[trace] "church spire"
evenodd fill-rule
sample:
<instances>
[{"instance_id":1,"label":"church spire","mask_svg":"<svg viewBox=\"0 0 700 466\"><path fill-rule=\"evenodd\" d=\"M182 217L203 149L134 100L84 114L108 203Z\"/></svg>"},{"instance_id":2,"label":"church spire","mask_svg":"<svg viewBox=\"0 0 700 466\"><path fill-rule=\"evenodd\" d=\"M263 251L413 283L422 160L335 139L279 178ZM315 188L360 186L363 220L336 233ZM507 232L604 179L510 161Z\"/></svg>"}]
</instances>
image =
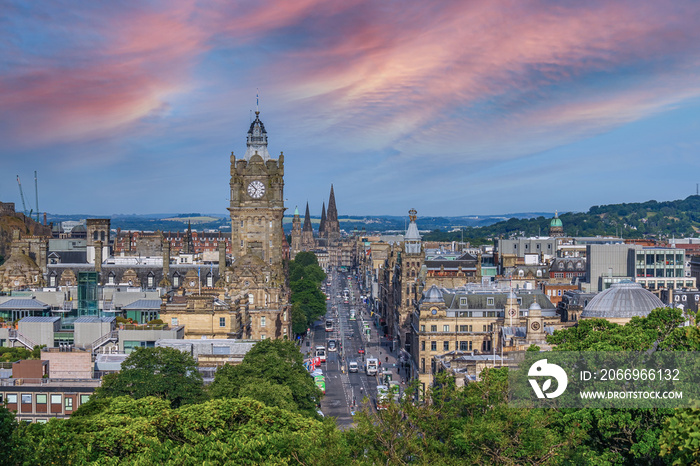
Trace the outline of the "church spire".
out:
<instances>
[{"instance_id":1,"label":"church spire","mask_svg":"<svg viewBox=\"0 0 700 466\"><path fill-rule=\"evenodd\" d=\"M336 222L338 221L336 204L333 185L331 187L329 199L329 203L327 211L327 222L331 223L332 222Z\"/></svg>"},{"instance_id":2,"label":"church spire","mask_svg":"<svg viewBox=\"0 0 700 466\"><path fill-rule=\"evenodd\" d=\"M325 202L323 202L320 222L319 229L319 235L320 237L324 236L326 228L326 213Z\"/></svg>"},{"instance_id":3,"label":"church spire","mask_svg":"<svg viewBox=\"0 0 700 466\"><path fill-rule=\"evenodd\" d=\"M312 225L311 224L309 208L308 201L307 203L306 208L305 218L304 220L303 231L313 231Z\"/></svg>"},{"instance_id":4,"label":"church spire","mask_svg":"<svg viewBox=\"0 0 700 466\"><path fill-rule=\"evenodd\" d=\"M340 240L340 231L337 211L333 184L331 186L328 209L327 207L326 220L324 226L325 235L330 243Z\"/></svg>"}]
</instances>

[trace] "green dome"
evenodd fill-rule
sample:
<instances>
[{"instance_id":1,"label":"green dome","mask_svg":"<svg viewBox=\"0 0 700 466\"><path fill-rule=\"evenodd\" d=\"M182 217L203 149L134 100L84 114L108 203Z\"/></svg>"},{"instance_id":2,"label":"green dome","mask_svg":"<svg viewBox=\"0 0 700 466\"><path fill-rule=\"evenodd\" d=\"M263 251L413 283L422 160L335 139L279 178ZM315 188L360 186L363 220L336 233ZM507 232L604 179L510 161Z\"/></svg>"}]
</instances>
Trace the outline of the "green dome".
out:
<instances>
[{"instance_id":1,"label":"green dome","mask_svg":"<svg viewBox=\"0 0 700 466\"><path fill-rule=\"evenodd\" d=\"M563 227L563 225L561 221L558 217L558 213L556 211L554 217L551 221L550 224L550 228L553 227Z\"/></svg>"}]
</instances>

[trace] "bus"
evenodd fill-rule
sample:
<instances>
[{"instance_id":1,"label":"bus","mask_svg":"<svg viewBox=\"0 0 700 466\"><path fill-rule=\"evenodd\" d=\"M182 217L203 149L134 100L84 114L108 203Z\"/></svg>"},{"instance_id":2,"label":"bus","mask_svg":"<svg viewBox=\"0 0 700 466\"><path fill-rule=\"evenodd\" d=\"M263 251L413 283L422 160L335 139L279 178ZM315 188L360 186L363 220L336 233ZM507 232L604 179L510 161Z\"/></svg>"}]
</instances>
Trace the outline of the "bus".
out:
<instances>
[{"instance_id":1,"label":"bus","mask_svg":"<svg viewBox=\"0 0 700 466\"><path fill-rule=\"evenodd\" d=\"M329 319L327 319L325 323L325 328L326 332L332 332L333 330L334 325L333 320Z\"/></svg>"},{"instance_id":2,"label":"bus","mask_svg":"<svg viewBox=\"0 0 700 466\"><path fill-rule=\"evenodd\" d=\"M351 309L350 312L349 320L352 321L356 320L356 313L355 309Z\"/></svg>"},{"instance_id":3,"label":"bus","mask_svg":"<svg viewBox=\"0 0 700 466\"><path fill-rule=\"evenodd\" d=\"M315 356L318 357L321 362L326 362L326 350L325 346L317 346L315 352Z\"/></svg>"}]
</instances>

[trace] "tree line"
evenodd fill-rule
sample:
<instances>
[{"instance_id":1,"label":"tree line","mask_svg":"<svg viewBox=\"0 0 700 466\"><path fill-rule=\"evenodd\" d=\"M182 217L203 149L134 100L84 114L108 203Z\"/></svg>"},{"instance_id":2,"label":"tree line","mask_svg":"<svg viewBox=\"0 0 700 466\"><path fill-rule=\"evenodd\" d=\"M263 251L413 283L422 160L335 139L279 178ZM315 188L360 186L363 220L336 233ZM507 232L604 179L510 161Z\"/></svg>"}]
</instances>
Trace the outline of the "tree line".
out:
<instances>
[{"instance_id":1,"label":"tree line","mask_svg":"<svg viewBox=\"0 0 700 466\"><path fill-rule=\"evenodd\" d=\"M564 213L559 216L563 223L565 234L572 236L587 236L610 235L633 239L646 238L663 238L696 236L700 230L700 196L694 195L685 199L665 202L649 201L642 203L616 204L592 207L586 213ZM540 217L528 219L513 218L483 227L465 227L460 230L448 232L435 229L422 238L427 241L460 241L462 238L476 246L493 242L493 238L507 238L523 236L547 235L551 218Z\"/></svg>"},{"instance_id":2,"label":"tree line","mask_svg":"<svg viewBox=\"0 0 700 466\"><path fill-rule=\"evenodd\" d=\"M204 389L191 356L169 348L140 348L128 358L121 372L107 377L94 396L67 420L52 420L45 424L18 424L6 409L0 409L0 443L4 464L210 464L306 464L310 465L431 464L535 464L554 465L577 464L697 464L700 459L700 406L686 409L515 409L508 405L508 368L485 369L480 380L459 388L447 373L438 373L429 394L431 403L416 402L417 385L407 388L408 395L377 414L366 398L352 428L340 431L332 419L321 419L315 414L320 394L303 368L301 353L291 341L265 340L254 346L240 365L220 368L213 383ZM601 320L583 320L575 327L556 332L548 341L562 351L700 351L700 330L695 326L682 326L686 319L677 309L657 309L645 318L635 318L625 326Z\"/></svg>"}]
</instances>

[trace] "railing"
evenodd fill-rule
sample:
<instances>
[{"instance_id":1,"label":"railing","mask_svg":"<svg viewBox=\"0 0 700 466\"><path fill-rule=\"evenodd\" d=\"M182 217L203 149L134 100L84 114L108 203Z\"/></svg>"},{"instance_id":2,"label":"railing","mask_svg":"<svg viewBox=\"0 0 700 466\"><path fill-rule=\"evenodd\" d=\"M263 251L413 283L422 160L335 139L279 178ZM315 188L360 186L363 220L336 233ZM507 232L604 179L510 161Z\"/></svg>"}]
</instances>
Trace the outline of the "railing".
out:
<instances>
[{"instance_id":1,"label":"railing","mask_svg":"<svg viewBox=\"0 0 700 466\"><path fill-rule=\"evenodd\" d=\"M94 351L106 343L110 341L114 342L118 340L118 331L113 331L102 336L89 345L87 345L86 349L90 349Z\"/></svg>"},{"instance_id":2,"label":"railing","mask_svg":"<svg viewBox=\"0 0 700 466\"><path fill-rule=\"evenodd\" d=\"M168 324L145 324L141 325L135 324L120 324L118 329L127 330L169 330Z\"/></svg>"},{"instance_id":3,"label":"railing","mask_svg":"<svg viewBox=\"0 0 700 466\"><path fill-rule=\"evenodd\" d=\"M9 336L10 340L13 340L17 341L26 347L31 350L38 345L31 340L27 338L20 333L16 330L9 330Z\"/></svg>"},{"instance_id":4,"label":"railing","mask_svg":"<svg viewBox=\"0 0 700 466\"><path fill-rule=\"evenodd\" d=\"M93 378L89 379L69 379L47 378L12 378L8 379L0 379L0 386L10 386L33 385L42 385L67 386L78 387L82 386L97 387L101 385L101 380Z\"/></svg>"}]
</instances>

